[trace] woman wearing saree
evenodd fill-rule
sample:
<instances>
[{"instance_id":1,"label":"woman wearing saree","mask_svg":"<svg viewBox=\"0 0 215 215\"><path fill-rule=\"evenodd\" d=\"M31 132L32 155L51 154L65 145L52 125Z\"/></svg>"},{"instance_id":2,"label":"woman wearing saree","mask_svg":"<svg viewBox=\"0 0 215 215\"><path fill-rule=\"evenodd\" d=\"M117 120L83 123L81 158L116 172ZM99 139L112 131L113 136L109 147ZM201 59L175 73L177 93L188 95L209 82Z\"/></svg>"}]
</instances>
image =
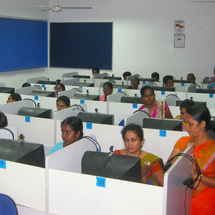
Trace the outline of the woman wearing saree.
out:
<instances>
[{"instance_id":1,"label":"woman wearing saree","mask_svg":"<svg viewBox=\"0 0 215 215\"><path fill-rule=\"evenodd\" d=\"M175 145L172 153L170 158L179 153L184 151L185 147L192 146L194 150L193 152L193 156L196 160L201 170L201 174L199 178L196 183L196 186L199 182L197 189L192 191L191 211L191 215L208 215L214 214L215 208L215 140L208 136L207 131L210 129L214 129L214 124L211 120L210 112L205 105L194 105L186 109L187 130L190 136L180 138ZM191 173L193 178L195 179L198 173L195 165L191 164Z\"/></svg>"},{"instance_id":2,"label":"woman wearing saree","mask_svg":"<svg viewBox=\"0 0 215 215\"><path fill-rule=\"evenodd\" d=\"M155 94L153 88L149 86L143 86L141 90L141 97L143 101L143 106L142 106L138 109L141 110L145 108L148 108L150 117L155 118L168 118L172 119L173 118L167 103L164 101L159 101L155 100Z\"/></svg>"},{"instance_id":3,"label":"woman wearing saree","mask_svg":"<svg viewBox=\"0 0 215 215\"><path fill-rule=\"evenodd\" d=\"M144 143L143 130L139 125L133 124L129 124L123 128L121 132L123 140L125 145L125 149L115 151L114 153L123 155L139 157L141 160L141 167L142 183L163 186L163 181L164 173L162 169L163 165L163 162L161 158L157 157L157 156L142 150L141 149Z\"/></svg>"}]
</instances>

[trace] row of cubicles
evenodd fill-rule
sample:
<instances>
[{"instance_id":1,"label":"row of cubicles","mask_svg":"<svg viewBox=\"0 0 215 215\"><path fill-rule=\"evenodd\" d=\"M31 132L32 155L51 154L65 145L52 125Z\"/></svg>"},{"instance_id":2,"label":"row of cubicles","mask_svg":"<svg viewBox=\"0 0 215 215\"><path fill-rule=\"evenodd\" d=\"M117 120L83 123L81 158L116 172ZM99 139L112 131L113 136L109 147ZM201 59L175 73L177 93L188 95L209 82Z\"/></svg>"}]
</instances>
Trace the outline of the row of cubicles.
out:
<instances>
[{"instance_id":1,"label":"row of cubicles","mask_svg":"<svg viewBox=\"0 0 215 215\"><path fill-rule=\"evenodd\" d=\"M23 214L83 214L91 212L97 214L130 214L134 212L142 215L144 207L144 212L151 214L184 214L189 211L190 201L190 190L185 194L185 188L181 183L190 176L189 170L184 171L185 166L189 166L189 162L183 159L179 159L168 171L165 175L164 187L159 187L107 178L102 179L102 185L98 183L101 179L95 176L81 174L81 158L86 150L96 151L95 145L89 140L84 138L79 142L46 157L45 164L45 168L36 167L9 161L5 161L5 168L0 169L2 177L1 190L2 192L11 196L18 205L19 211ZM17 127L18 135L24 134L26 142L32 142L44 144L46 154L55 143L62 141L60 125L62 119L71 114L71 109L55 112L56 106L56 98L51 98L36 96L22 95L23 98L29 98L40 104L40 108L49 108L53 109L53 115L52 119L40 118L17 115L16 111L23 105L33 107L35 104L30 100L26 100L10 104L4 104L9 94L1 94L0 106L0 110L6 113L9 124ZM140 104L121 103L114 101L102 102L87 100L70 99L72 104L79 104L88 111L93 112L97 109L101 113L107 113L115 115L115 125L103 125L91 123L84 123L84 135L89 136L94 135L101 146L101 152L108 152L111 145L118 149L124 148L123 142L120 133L122 127L116 125L120 120L126 118L139 108ZM164 162L167 160L177 139L188 134L183 132L169 131L161 132L161 130L151 129L144 129L145 142L144 149L162 158ZM157 99L163 99L168 93L156 93ZM93 93L91 87L81 87L82 91L88 90L88 93ZM130 95L139 94L134 90L127 90ZM169 107L177 114L179 113L179 107L174 108ZM187 94L178 95L179 97L183 95L186 99ZM186 206L183 205L186 198ZM45 85L47 90L49 85Z\"/></svg>"}]
</instances>

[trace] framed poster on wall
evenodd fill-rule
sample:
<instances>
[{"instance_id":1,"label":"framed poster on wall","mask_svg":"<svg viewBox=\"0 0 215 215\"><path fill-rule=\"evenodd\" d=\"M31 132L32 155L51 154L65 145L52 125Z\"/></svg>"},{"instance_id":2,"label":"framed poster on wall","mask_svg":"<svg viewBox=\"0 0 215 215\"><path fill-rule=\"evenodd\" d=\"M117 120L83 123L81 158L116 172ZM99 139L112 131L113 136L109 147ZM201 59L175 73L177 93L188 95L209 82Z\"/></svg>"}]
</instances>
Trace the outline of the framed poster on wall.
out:
<instances>
[{"instance_id":1,"label":"framed poster on wall","mask_svg":"<svg viewBox=\"0 0 215 215\"><path fill-rule=\"evenodd\" d=\"M185 48L185 34L174 34L174 48Z\"/></svg>"}]
</instances>

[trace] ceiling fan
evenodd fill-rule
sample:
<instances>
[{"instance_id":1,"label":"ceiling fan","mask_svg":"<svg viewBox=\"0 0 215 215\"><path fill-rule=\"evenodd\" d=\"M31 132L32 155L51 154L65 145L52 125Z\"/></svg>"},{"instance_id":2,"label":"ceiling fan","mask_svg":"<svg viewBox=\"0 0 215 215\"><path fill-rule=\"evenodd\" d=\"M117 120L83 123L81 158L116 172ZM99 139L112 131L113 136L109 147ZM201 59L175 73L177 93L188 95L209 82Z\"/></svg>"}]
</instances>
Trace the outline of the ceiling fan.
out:
<instances>
[{"instance_id":1,"label":"ceiling fan","mask_svg":"<svg viewBox=\"0 0 215 215\"><path fill-rule=\"evenodd\" d=\"M54 6L48 7L50 6L40 5L34 5L41 8L41 11L46 11L51 10L53 12L59 12L63 10L64 9L92 9L92 7L62 7L59 3L58 1L55 1L53 5Z\"/></svg>"}]
</instances>

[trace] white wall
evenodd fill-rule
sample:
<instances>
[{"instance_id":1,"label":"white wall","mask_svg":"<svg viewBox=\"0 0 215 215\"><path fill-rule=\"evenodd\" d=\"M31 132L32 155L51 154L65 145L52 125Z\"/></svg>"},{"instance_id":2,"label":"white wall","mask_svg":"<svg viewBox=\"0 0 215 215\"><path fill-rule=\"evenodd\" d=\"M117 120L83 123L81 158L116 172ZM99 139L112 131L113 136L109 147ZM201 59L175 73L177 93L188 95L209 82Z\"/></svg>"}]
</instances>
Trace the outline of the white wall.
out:
<instances>
[{"instance_id":1,"label":"white wall","mask_svg":"<svg viewBox=\"0 0 215 215\"><path fill-rule=\"evenodd\" d=\"M40 4L47 5L49 1L43 0L0 0L0 17L4 17L23 18L27 19L44 20L48 20L48 12L41 12L40 9L34 6ZM12 86L18 88L29 78L34 77L46 75L47 68L40 68L38 69L25 70L17 71L5 72L1 72L0 75L1 82L5 82L8 87Z\"/></svg>"},{"instance_id":2,"label":"white wall","mask_svg":"<svg viewBox=\"0 0 215 215\"><path fill-rule=\"evenodd\" d=\"M134 1L126 0L81 0L77 1L71 0L60 0L61 6L92 6L93 10L64 10L59 13L50 12L50 22L113 22L113 72L117 75L121 75L124 71L129 70L133 73L137 73L149 77L151 73L157 71L162 77L166 74L171 74L178 78L184 77L191 72L195 73L197 77L197 83L201 81L203 77L212 75L215 62L215 26L213 21L215 20L215 2L209 3L205 2L201 3L192 3L187 0L149 0L132 0ZM185 19L185 48L174 48L174 20ZM78 70L81 74L85 72L89 74L90 70L70 69L56 69L50 68L50 76L55 78L65 72ZM50 4L54 1L50 0Z\"/></svg>"},{"instance_id":3,"label":"white wall","mask_svg":"<svg viewBox=\"0 0 215 215\"><path fill-rule=\"evenodd\" d=\"M129 70L133 73L138 73L145 77L149 77L152 72L156 71L160 73L161 77L167 74L173 74L176 78L185 77L187 73L192 72L196 74L199 84L203 77L212 75L215 62L215 45L214 41L215 35L215 26L213 22L215 19L215 3L209 3L205 2L201 3L192 3L187 0L149 0L132 0L134 1L126 0L81 0L77 1L71 0L59 0L62 6L92 6L93 10L64 10L58 13L49 12L42 12L33 5L40 4L45 5L49 3L51 5L54 0L0 0L0 16L20 17L18 18L48 19L52 22L113 22L113 68L112 72L119 76L125 71ZM61 77L63 73L77 70L81 74L90 74L91 70L51 68L49 69L40 69L17 71L0 73L0 78L9 86L20 87L23 82L28 78L47 74L50 79L54 80ZM177 49L173 47L174 35L174 20L185 19L185 48L181 49Z\"/></svg>"}]
</instances>

